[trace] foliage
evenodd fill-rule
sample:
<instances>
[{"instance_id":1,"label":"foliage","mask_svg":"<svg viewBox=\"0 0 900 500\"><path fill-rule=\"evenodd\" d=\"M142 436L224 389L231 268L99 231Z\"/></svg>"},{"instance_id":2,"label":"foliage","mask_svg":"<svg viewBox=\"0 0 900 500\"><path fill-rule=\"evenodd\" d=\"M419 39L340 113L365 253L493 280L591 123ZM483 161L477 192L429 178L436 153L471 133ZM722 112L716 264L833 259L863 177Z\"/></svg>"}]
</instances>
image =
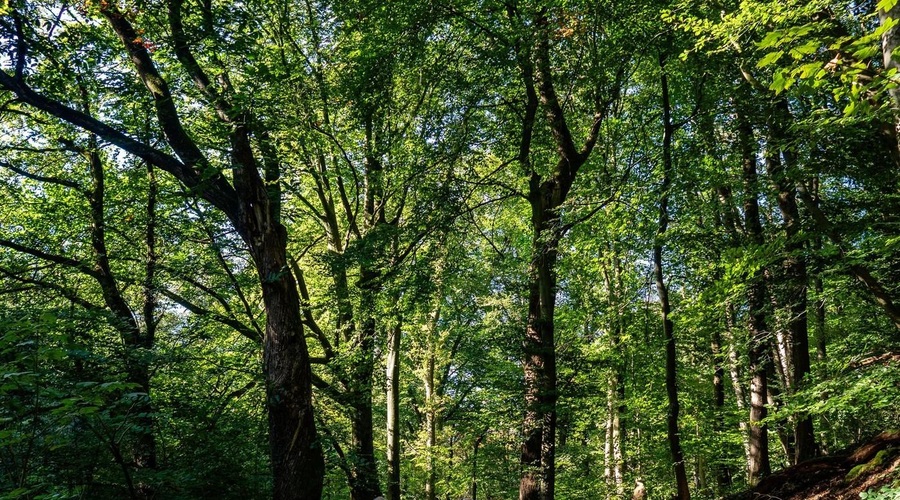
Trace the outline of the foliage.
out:
<instances>
[{"instance_id":1,"label":"foliage","mask_svg":"<svg viewBox=\"0 0 900 500\"><path fill-rule=\"evenodd\" d=\"M262 349L266 335L265 287L288 275L297 282L303 330L310 355L316 425L326 464L324 498L356 496L367 473L381 493L387 484L390 338L399 331L401 489L406 497L511 498L519 491L526 375L522 371L536 248L556 253L553 324L557 367L556 493L559 498L627 498L638 479L656 499L676 493L666 427L668 406L660 295L653 283L652 248L660 245L675 337L680 436L695 498L717 498L746 488L752 317L766 318L770 454L775 468L793 464L793 428L811 417L819 451L834 452L900 422L897 362L900 341L888 302L900 296L900 148L897 139L897 69L883 60L883 42L898 29L897 20L878 16L896 7L893 1L608 2L455 0L451 2L207 1L0 2L0 78L16 81L175 159L184 155L147 84L137 76L131 50L147 54L169 90L181 128L206 158L194 186L106 138L29 101L22 89L5 84L0 94L0 490L2 498L260 498L273 495L266 388ZM244 126L274 220L284 227L286 266L259 277L250 244L204 190L218 179L238 186L242 171L233 134ZM580 148L597 123L596 143L558 207L544 234L534 232L535 188L565 166L565 132ZM788 263L804 262L802 301L808 342L791 339L796 317ZM111 7L136 28L137 39L123 41L109 25ZM807 349L813 368L800 378L792 372L792 349ZM750 199L759 204L760 235L754 238L746 221ZM671 143L664 138L662 75L668 87ZM761 283L767 299L761 311L752 310L747 295ZM155 441L155 465L140 463L147 434ZM788 230L787 197L795 201L799 223ZM668 228L660 234L660 200L667 200ZM893 498L887 486L862 498ZM550 78L558 98L558 111L548 102ZM664 183L664 154L673 159ZM179 33L170 6L182 17Z\"/></svg>"}]
</instances>

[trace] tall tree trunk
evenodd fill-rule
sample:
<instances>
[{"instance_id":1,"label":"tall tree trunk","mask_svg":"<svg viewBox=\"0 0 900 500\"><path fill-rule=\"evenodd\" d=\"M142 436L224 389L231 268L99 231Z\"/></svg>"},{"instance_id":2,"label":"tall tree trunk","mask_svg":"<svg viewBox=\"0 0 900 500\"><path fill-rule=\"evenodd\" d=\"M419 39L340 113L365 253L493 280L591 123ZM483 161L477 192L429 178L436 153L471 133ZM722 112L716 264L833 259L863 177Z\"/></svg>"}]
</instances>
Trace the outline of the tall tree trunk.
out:
<instances>
[{"instance_id":1,"label":"tall tree trunk","mask_svg":"<svg viewBox=\"0 0 900 500\"><path fill-rule=\"evenodd\" d=\"M400 430L399 409L400 392L399 379L400 373L401 321L399 316L389 333L386 369L387 385L387 445L388 479L387 496L388 500L400 500Z\"/></svg>"},{"instance_id":2,"label":"tall tree trunk","mask_svg":"<svg viewBox=\"0 0 900 500\"><path fill-rule=\"evenodd\" d=\"M351 500L363 500L382 496L374 450L374 429L372 415L372 396L375 361L375 347L377 328L375 317L376 297L381 290L379 268L366 262L361 266L360 273L361 302L359 315L362 319L362 325L357 331L355 358L347 383L351 390L350 396L354 406L352 426L353 462L351 466ZM367 236L385 222L385 206L383 182L384 167L377 153L376 140L376 117L373 109L365 118L365 165L364 222ZM367 256L375 259L383 257L384 248L379 247L376 254Z\"/></svg>"},{"instance_id":3,"label":"tall tree trunk","mask_svg":"<svg viewBox=\"0 0 900 500\"><path fill-rule=\"evenodd\" d=\"M260 168L253 156L249 130L242 125L236 125L232 135L232 155L235 189L240 194L238 211L228 215L249 249L259 277L266 316L266 326L263 344L263 362L266 385L270 448L274 480L273 497L277 499L320 499L324 480L324 458L316 430L312 404L312 375L297 282L290 270L286 252L288 234L278 217L276 200L280 200L277 177L270 172L274 184L267 188L260 175Z\"/></svg>"},{"instance_id":4,"label":"tall tree trunk","mask_svg":"<svg viewBox=\"0 0 900 500\"><path fill-rule=\"evenodd\" d=\"M624 497L624 451L625 443L624 414L627 409L625 405L625 382L624 378L625 366L624 355L621 351L621 340L625 333L625 322L621 292L624 286L622 282L621 263L614 243L610 241L608 251L609 261L603 260L602 272L607 291L609 309L614 311L614 319L609 326L610 332L611 347L616 354L623 357L617 359L611 371L608 375L606 437L604 449L605 468L604 473L607 486L618 498Z\"/></svg>"},{"instance_id":5,"label":"tall tree trunk","mask_svg":"<svg viewBox=\"0 0 900 500\"><path fill-rule=\"evenodd\" d=\"M374 346L376 334L376 322L373 316L367 316L359 330L358 345L356 349L357 356L351 369L348 384L348 397L352 406L351 421L351 485L351 500L363 500L382 496L375 459L372 398L374 367ZM371 315L373 303L363 307L364 314Z\"/></svg>"},{"instance_id":6,"label":"tall tree trunk","mask_svg":"<svg viewBox=\"0 0 900 500\"><path fill-rule=\"evenodd\" d=\"M440 315L441 296L439 293L428 323L424 380L425 398L426 462L426 475L425 494L426 500L436 500L436 480L437 476L436 463L436 437L439 424L439 414L438 410L439 400L436 373L436 367L438 343L437 328ZM436 281L440 283L443 266L437 269Z\"/></svg>"},{"instance_id":7,"label":"tall tree trunk","mask_svg":"<svg viewBox=\"0 0 900 500\"><path fill-rule=\"evenodd\" d=\"M669 223L668 204L669 190L671 186L672 160L672 143L675 127L672 122L669 91L665 67L666 56L661 54L660 59L663 117L663 176L660 188L659 223L653 250L655 280L662 313L664 339L666 343L666 389L668 402L667 423L667 434L674 467L678 496L680 500L690 499L689 485L686 474L683 450L681 446L678 419L680 410L677 387L677 357L673 323L670 318L671 308L663 270L663 239Z\"/></svg>"},{"instance_id":8,"label":"tall tree trunk","mask_svg":"<svg viewBox=\"0 0 900 500\"><path fill-rule=\"evenodd\" d=\"M545 209L545 197L550 201L553 183L536 186L537 176L533 176L531 197L533 226L532 247L532 259L530 270L529 310L524 348L525 394L526 409L524 422L525 436L522 451L522 463L526 467L520 483L520 500L549 500L554 498L555 461L556 391L556 370L554 328L554 315L556 291L555 267L557 254L558 237L551 236L554 206Z\"/></svg>"},{"instance_id":9,"label":"tall tree trunk","mask_svg":"<svg viewBox=\"0 0 900 500\"><path fill-rule=\"evenodd\" d=\"M622 383L620 374L614 373L608 377L607 404L608 413L606 427L605 458L605 476L608 487L620 498L624 493L623 456L622 401Z\"/></svg>"},{"instance_id":10,"label":"tall tree trunk","mask_svg":"<svg viewBox=\"0 0 900 500\"><path fill-rule=\"evenodd\" d=\"M436 500L436 466L435 462L436 446L437 416L435 406L435 361L434 356L431 352L426 361L426 379L425 386L426 408L425 420L426 432L426 452L427 454L425 494L426 500Z\"/></svg>"},{"instance_id":11,"label":"tall tree trunk","mask_svg":"<svg viewBox=\"0 0 900 500\"><path fill-rule=\"evenodd\" d=\"M269 419L269 430L272 464L275 479L273 493L274 499L317 499L321 496L324 465L320 444L316 434L312 405L311 373L301 314L296 282L287 269L286 250L286 232L279 223L276 229L263 233L259 245L255 245L252 251L262 286L264 304L267 314L264 348L264 361Z\"/></svg>"},{"instance_id":12,"label":"tall tree trunk","mask_svg":"<svg viewBox=\"0 0 900 500\"><path fill-rule=\"evenodd\" d=\"M477 461L479 448L485 435L483 432L476 440L473 446L473 451L471 484L470 488L471 492L471 500L477 500L478 486L477 480L478 460Z\"/></svg>"},{"instance_id":13,"label":"tall tree trunk","mask_svg":"<svg viewBox=\"0 0 900 500\"><path fill-rule=\"evenodd\" d=\"M803 387L804 379L811 371L807 307L808 274L803 242L798 240L802 226L796 198L796 188L778 155L778 150L782 150L787 168L793 167L793 154L787 149L784 125L789 122L790 115L787 100L781 99L775 105L775 112L770 124L771 137L767 157L768 170L777 190L777 200L782 217L786 241L782 272L785 279L785 305L789 311L788 329L790 333L790 350L792 358L792 378L791 391L797 391ZM815 437L811 418L806 415L797 415L794 430L794 464L814 457L816 450Z\"/></svg>"},{"instance_id":14,"label":"tall tree trunk","mask_svg":"<svg viewBox=\"0 0 900 500\"><path fill-rule=\"evenodd\" d=\"M766 308L767 304L763 270L754 273L747 287L747 299L749 311L749 368L751 375L751 389L748 444L749 448L748 473L750 485L754 485L764 476L770 474L768 431L767 426L761 422L767 417L767 367L770 362L768 352L768 332L766 322ZM745 226L751 244L760 245L764 242L759 216L759 206L757 196L757 168L752 127L742 110L738 110L738 138L741 157L744 188L744 204Z\"/></svg>"},{"instance_id":15,"label":"tall tree trunk","mask_svg":"<svg viewBox=\"0 0 900 500\"><path fill-rule=\"evenodd\" d=\"M713 357L714 370L713 379L713 397L714 419L713 430L717 433L725 432L725 410L724 406L725 398L724 375L724 356L722 350L722 346L721 335L718 330L714 330L712 335L711 344L711 350ZM732 472L729 466L720 463L715 465L715 474L718 494L724 491L732 484Z\"/></svg>"},{"instance_id":16,"label":"tall tree trunk","mask_svg":"<svg viewBox=\"0 0 900 500\"><path fill-rule=\"evenodd\" d=\"M579 169L585 164L599 137L603 117L617 96L618 86L614 86L610 100L604 105L598 101L587 138L580 147L575 143L553 81L549 20L546 9L540 9L530 21L536 35L535 39L524 43L521 39L516 41L515 49L525 88L526 102L518 160L530 173L528 199L531 209L532 246L529 273L529 307L523 348L524 354L523 367L525 382L524 440L521 455L523 468L520 486L520 500L552 500L555 494L555 468L557 380L554 322L555 318L557 246L565 231L558 212L572 187ZM535 117L539 105L543 109L556 149L557 161L550 174L543 177L534 170L530 156ZM510 17L520 20L513 7L508 7Z\"/></svg>"}]
</instances>

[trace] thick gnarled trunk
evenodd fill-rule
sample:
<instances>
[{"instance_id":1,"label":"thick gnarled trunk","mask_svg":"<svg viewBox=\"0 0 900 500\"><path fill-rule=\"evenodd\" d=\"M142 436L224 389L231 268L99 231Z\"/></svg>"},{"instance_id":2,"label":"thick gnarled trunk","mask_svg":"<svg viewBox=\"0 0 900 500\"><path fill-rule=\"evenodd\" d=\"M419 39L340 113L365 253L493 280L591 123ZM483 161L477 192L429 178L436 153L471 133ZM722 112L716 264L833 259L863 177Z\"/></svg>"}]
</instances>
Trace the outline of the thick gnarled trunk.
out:
<instances>
[{"instance_id":1,"label":"thick gnarled trunk","mask_svg":"<svg viewBox=\"0 0 900 500\"><path fill-rule=\"evenodd\" d=\"M287 272L286 247L286 233L280 224L264 234L252 251L260 279L267 318L263 352L271 455L274 480L273 496L277 499L316 499L321 496L324 465L321 448L315 430L312 402L311 373L302 320L297 286L291 273Z\"/></svg>"}]
</instances>

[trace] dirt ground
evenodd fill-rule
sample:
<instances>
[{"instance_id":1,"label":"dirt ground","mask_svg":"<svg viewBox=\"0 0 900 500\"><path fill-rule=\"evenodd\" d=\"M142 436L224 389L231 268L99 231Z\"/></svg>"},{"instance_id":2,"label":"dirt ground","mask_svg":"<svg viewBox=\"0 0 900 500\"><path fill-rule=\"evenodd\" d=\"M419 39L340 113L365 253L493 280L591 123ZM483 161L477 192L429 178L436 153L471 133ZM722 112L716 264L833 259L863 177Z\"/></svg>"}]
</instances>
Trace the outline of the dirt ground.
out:
<instances>
[{"instance_id":1,"label":"dirt ground","mask_svg":"<svg viewBox=\"0 0 900 500\"><path fill-rule=\"evenodd\" d=\"M852 453L818 458L785 469L763 479L753 490L729 497L729 500L841 500L860 499L859 494L869 489L891 484L900 480L900 431L889 431L880 434L871 440L855 449Z\"/></svg>"}]
</instances>

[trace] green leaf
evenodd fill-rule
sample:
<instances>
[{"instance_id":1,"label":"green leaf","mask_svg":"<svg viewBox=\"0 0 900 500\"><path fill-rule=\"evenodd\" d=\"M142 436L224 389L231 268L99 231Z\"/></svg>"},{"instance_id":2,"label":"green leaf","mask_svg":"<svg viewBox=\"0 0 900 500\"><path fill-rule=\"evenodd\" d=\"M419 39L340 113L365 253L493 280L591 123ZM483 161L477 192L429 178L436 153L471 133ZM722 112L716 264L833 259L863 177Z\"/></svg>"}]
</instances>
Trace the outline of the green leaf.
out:
<instances>
[{"instance_id":1,"label":"green leaf","mask_svg":"<svg viewBox=\"0 0 900 500\"><path fill-rule=\"evenodd\" d=\"M791 87L795 81L795 77L789 76L784 70L777 70L773 75L773 79L769 89L775 91L777 95Z\"/></svg>"},{"instance_id":2,"label":"green leaf","mask_svg":"<svg viewBox=\"0 0 900 500\"><path fill-rule=\"evenodd\" d=\"M883 12L887 12L894 8L897 4L899 0L880 0L877 4L877 9Z\"/></svg>"},{"instance_id":3,"label":"green leaf","mask_svg":"<svg viewBox=\"0 0 900 500\"><path fill-rule=\"evenodd\" d=\"M758 68L762 68L770 65L776 62L784 55L784 51L777 51L768 54L759 61L756 66Z\"/></svg>"}]
</instances>

